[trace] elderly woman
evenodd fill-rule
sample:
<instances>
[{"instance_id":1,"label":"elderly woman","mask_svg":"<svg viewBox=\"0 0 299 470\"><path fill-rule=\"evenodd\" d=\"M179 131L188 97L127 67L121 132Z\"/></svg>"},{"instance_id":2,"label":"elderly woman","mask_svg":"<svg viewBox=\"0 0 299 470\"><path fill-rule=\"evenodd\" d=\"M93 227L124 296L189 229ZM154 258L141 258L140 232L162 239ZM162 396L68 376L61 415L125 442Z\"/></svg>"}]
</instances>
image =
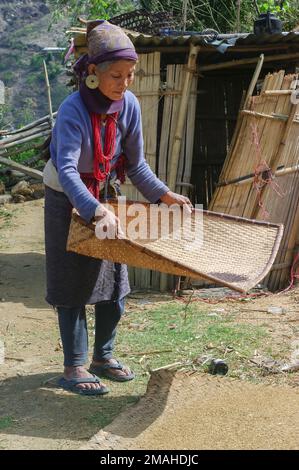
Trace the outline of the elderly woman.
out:
<instances>
[{"instance_id":1,"label":"elderly woman","mask_svg":"<svg viewBox=\"0 0 299 470\"><path fill-rule=\"evenodd\" d=\"M118 219L101 204L101 188L117 178L123 179L122 165L125 155L127 176L143 195L152 203L161 201L167 204L190 204L189 200L183 196L173 193L153 173L144 158L140 108L137 98L127 89L133 81L136 62L138 58L132 43L120 28L102 20L98 20L87 25L88 53L75 64L75 71L80 75L81 81L80 89L69 96L60 106L50 145L51 158L45 167L44 182L46 187L45 202L45 226L47 293L46 300L57 310L64 355L64 373L58 384L64 389L86 395L101 395L110 391L97 377L105 377L122 383L134 378L133 372L112 357L117 325L124 310L124 298L130 291L126 266L104 260L98 260L65 251L72 211L75 207L83 219L88 222L95 219L98 224L117 226ZM86 304L95 304L95 338L93 359L88 371L84 366L88 358L88 336L85 311Z\"/></svg>"}]
</instances>

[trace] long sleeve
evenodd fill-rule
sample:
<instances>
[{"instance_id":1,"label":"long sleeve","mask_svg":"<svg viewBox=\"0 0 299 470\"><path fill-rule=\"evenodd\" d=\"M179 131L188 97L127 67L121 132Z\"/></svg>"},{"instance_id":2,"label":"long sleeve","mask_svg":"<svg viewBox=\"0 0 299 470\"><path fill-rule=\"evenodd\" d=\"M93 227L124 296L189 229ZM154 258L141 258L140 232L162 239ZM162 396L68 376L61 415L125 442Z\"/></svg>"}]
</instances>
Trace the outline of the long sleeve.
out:
<instances>
[{"instance_id":1,"label":"long sleeve","mask_svg":"<svg viewBox=\"0 0 299 470\"><path fill-rule=\"evenodd\" d=\"M81 153L81 148L83 137L83 131L81 123L82 119L75 107L65 104L61 107L56 124L56 156L57 154L56 164L59 181L65 193L74 207L78 210L82 218L89 222L94 215L95 210L99 203L92 195L82 181L78 169L78 164Z\"/></svg>"}]
</instances>

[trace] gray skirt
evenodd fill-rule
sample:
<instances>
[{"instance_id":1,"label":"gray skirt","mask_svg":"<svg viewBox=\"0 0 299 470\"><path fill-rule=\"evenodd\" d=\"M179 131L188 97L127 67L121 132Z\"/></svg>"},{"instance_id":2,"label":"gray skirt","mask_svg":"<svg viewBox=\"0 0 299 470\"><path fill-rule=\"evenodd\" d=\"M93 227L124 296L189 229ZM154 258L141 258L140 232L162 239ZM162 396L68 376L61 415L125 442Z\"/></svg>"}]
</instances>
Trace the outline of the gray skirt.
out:
<instances>
[{"instance_id":1,"label":"gray skirt","mask_svg":"<svg viewBox=\"0 0 299 470\"><path fill-rule=\"evenodd\" d=\"M66 251L66 246L72 211L72 205L64 193L55 191L46 186L45 191L45 236L46 270L47 289L46 300L50 305L55 306L76 307L88 304L93 304L103 301L119 300L130 292L128 277L127 266L109 261L92 258Z\"/></svg>"}]
</instances>

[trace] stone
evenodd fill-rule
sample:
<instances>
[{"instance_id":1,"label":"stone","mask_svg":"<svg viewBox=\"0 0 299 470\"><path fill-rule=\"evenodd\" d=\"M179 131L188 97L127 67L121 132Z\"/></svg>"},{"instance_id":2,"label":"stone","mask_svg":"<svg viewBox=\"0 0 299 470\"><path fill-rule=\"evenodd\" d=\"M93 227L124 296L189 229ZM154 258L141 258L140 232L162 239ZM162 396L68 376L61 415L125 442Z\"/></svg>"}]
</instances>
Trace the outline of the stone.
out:
<instances>
[{"instance_id":1,"label":"stone","mask_svg":"<svg viewBox=\"0 0 299 470\"><path fill-rule=\"evenodd\" d=\"M23 180L12 187L11 192L12 196L14 197L18 195L23 196L27 199L25 200L32 199L33 190L31 188L28 182Z\"/></svg>"},{"instance_id":2,"label":"stone","mask_svg":"<svg viewBox=\"0 0 299 470\"><path fill-rule=\"evenodd\" d=\"M34 183L32 184L31 185L31 189L33 190L33 194L34 199L40 199L44 197L45 193L45 188L43 183Z\"/></svg>"},{"instance_id":3,"label":"stone","mask_svg":"<svg viewBox=\"0 0 299 470\"><path fill-rule=\"evenodd\" d=\"M3 194L5 195L0 195L0 205L6 204L12 202L12 196L9 194Z\"/></svg>"},{"instance_id":4,"label":"stone","mask_svg":"<svg viewBox=\"0 0 299 470\"><path fill-rule=\"evenodd\" d=\"M15 194L12 198L12 199L14 203L19 203L24 202L28 199L26 197L20 194Z\"/></svg>"}]
</instances>

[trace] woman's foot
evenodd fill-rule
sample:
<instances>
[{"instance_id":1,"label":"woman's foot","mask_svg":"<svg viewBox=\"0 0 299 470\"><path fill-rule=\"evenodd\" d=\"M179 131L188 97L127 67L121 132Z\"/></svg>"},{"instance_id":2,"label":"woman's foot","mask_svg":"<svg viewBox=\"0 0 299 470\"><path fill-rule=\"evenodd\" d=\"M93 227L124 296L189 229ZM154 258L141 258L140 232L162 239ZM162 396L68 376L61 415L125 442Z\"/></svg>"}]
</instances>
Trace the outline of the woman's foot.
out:
<instances>
[{"instance_id":1,"label":"woman's foot","mask_svg":"<svg viewBox=\"0 0 299 470\"><path fill-rule=\"evenodd\" d=\"M86 370L83 366L72 366L70 367L65 367L64 370L64 375L63 375L66 380L79 379L83 379L85 378L90 379L94 376ZM81 382L83 383L77 383L76 388L87 389L101 389L106 386L102 382L100 383L87 383Z\"/></svg>"},{"instance_id":2,"label":"woman's foot","mask_svg":"<svg viewBox=\"0 0 299 470\"><path fill-rule=\"evenodd\" d=\"M90 366L89 370L97 375L106 377L112 380L123 382L131 380L135 377L134 373L126 366L120 364L120 362L115 359L111 358L112 359L106 359L99 361L93 360Z\"/></svg>"}]
</instances>

